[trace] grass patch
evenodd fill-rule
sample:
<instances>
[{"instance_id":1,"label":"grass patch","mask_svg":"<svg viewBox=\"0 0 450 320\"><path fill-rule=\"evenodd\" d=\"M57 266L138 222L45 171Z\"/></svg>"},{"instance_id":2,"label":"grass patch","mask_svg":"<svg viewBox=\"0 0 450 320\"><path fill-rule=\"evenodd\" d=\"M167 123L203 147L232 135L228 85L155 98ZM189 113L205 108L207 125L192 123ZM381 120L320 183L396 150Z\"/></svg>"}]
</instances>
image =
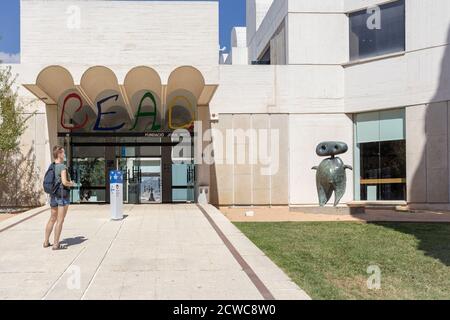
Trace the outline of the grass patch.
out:
<instances>
[{"instance_id":1,"label":"grass patch","mask_svg":"<svg viewBox=\"0 0 450 320\"><path fill-rule=\"evenodd\" d=\"M235 225L314 299L450 299L450 224L404 223L370 223L340 222L296 222L262 223L236 222ZM367 286L368 275L367 268L372 265L377 265L381 270L381 288L377 290L369 290Z\"/></svg>"}]
</instances>

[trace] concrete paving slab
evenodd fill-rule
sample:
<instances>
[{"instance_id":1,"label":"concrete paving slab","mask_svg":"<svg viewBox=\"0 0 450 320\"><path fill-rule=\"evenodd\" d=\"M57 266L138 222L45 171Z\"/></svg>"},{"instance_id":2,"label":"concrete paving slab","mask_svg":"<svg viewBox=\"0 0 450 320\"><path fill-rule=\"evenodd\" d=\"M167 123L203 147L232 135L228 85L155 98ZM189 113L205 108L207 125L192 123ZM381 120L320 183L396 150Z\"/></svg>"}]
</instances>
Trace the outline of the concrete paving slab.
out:
<instances>
[{"instance_id":1,"label":"concrete paving slab","mask_svg":"<svg viewBox=\"0 0 450 320\"><path fill-rule=\"evenodd\" d=\"M124 209L126 217L121 221L110 221L108 205L74 205L69 208L61 239L68 245L67 250L56 251L42 248L44 228L50 214L49 207L40 208L0 222L0 263L0 299L194 299L235 299L254 300L263 299L263 295L236 259L200 208L193 204L173 205L126 205ZM274 264L263 255L247 238L213 207L207 206L207 211L230 238L233 243L254 270L260 279L273 293L274 298L293 299L309 299L306 295ZM273 281L283 281L275 285Z\"/></svg>"},{"instance_id":2,"label":"concrete paving slab","mask_svg":"<svg viewBox=\"0 0 450 320\"><path fill-rule=\"evenodd\" d=\"M300 288L257 247L238 229L228 221L218 209L211 205L200 205L206 213L220 228L229 241L240 254L246 263L250 265L253 271L261 280L275 299L292 300L310 300L309 295Z\"/></svg>"}]
</instances>

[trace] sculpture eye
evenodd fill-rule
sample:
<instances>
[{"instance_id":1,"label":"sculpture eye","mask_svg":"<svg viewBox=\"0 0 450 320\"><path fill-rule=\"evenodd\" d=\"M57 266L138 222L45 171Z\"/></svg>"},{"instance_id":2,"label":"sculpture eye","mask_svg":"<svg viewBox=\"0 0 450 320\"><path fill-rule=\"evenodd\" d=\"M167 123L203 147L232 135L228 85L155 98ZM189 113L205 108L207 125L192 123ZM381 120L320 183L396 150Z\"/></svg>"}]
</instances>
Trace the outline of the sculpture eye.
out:
<instances>
[{"instance_id":1,"label":"sculpture eye","mask_svg":"<svg viewBox=\"0 0 450 320\"><path fill-rule=\"evenodd\" d=\"M334 147L335 150L338 150L339 148L338 144L337 146L336 144Z\"/></svg>"},{"instance_id":2,"label":"sculpture eye","mask_svg":"<svg viewBox=\"0 0 450 320\"><path fill-rule=\"evenodd\" d=\"M327 149L325 145L322 145L321 148L322 151L326 151L326 149Z\"/></svg>"}]
</instances>

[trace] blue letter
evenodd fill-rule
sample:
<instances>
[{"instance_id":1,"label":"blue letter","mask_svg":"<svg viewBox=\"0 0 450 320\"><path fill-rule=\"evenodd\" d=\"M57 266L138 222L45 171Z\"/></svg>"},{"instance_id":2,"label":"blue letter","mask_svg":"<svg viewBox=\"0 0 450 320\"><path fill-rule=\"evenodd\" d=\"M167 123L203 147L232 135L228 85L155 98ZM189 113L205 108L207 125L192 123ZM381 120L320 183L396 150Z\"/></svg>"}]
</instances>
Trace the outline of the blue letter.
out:
<instances>
[{"instance_id":1,"label":"blue letter","mask_svg":"<svg viewBox=\"0 0 450 320\"><path fill-rule=\"evenodd\" d=\"M97 118L94 128L95 131L113 131L121 129L125 124L126 123L123 123L117 126L113 127L104 127L106 128L100 127L101 116L111 114L115 114L118 112L111 111L113 112L108 112L102 113L101 110L101 105L105 102L115 97L115 101L117 101L118 97L118 95L114 95L109 97L108 97L101 100L97 102L98 115Z\"/></svg>"}]
</instances>

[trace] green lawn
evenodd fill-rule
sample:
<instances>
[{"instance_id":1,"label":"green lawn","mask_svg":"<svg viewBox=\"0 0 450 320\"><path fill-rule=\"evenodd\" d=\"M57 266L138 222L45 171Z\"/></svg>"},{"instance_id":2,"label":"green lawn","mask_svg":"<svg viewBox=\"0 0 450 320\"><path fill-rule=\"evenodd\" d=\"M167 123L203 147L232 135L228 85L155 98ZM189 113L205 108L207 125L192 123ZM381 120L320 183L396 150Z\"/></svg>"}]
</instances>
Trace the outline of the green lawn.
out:
<instances>
[{"instance_id":1,"label":"green lawn","mask_svg":"<svg viewBox=\"0 0 450 320\"><path fill-rule=\"evenodd\" d=\"M450 299L450 224L402 223L383 223L369 224L350 222L310 222L254 223L243 222L234 224L279 266L303 289L314 299ZM381 288L377 290L368 290L367 285L367 268L371 265L377 265L381 270Z\"/></svg>"}]
</instances>

